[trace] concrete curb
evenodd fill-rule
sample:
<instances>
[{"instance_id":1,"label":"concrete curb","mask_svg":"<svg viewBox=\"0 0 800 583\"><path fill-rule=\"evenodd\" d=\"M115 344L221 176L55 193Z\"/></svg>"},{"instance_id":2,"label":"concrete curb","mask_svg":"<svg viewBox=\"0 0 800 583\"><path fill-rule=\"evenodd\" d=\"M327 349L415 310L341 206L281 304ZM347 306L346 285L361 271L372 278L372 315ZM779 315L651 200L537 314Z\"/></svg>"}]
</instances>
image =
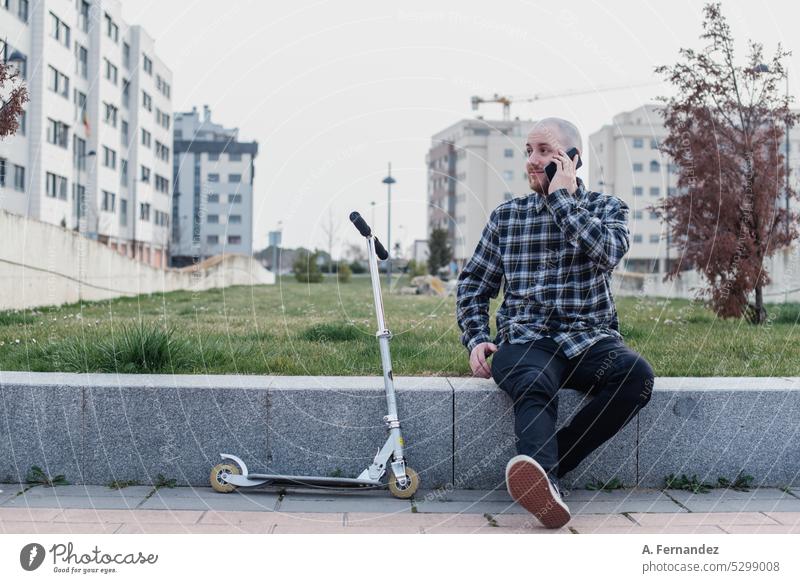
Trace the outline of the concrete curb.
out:
<instances>
[{"instance_id":1,"label":"concrete curb","mask_svg":"<svg viewBox=\"0 0 800 583\"><path fill-rule=\"evenodd\" d=\"M154 484L159 474L182 485L207 486L209 471L223 452L241 456L253 472L355 476L368 465L386 436L382 421L386 406L381 377L300 377L212 375L134 375L0 372L0 482L23 482L31 466L38 465L51 477L62 473L72 484L106 484L114 480L135 480L142 484ZM718 477L734 478L740 472L754 476L753 486L798 486L800 475L800 378L711 377L703 378L657 378L651 403L626 428L606 443L563 480L567 487L584 487L590 480L618 478L626 486L661 487L667 473L694 475L704 482L715 482ZM515 454L512 402L492 381L472 378L395 377L409 464L420 473L424 488L473 489L503 489L505 462ZM559 420L566 423L588 397L567 388L559 393Z\"/></svg>"}]
</instances>

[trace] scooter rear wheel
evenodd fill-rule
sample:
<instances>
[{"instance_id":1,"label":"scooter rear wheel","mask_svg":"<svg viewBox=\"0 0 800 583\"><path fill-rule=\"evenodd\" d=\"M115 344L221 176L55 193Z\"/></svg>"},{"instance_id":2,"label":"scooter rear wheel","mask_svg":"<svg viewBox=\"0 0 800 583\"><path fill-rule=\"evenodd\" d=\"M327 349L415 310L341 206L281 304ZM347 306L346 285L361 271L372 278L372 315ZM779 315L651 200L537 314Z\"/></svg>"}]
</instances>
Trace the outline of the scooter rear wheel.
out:
<instances>
[{"instance_id":1,"label":"scooter rear wheel","mask_svg":"<svg viewBox=\"0 0 800 583\"><path fill-rule=\"evenodd\" d=\"M223 462L213 467L210 474L210 483L212 488L216 491L222 493L229 493L235 490L237 486L227 482L222 477L222 473L241 475L241 470L236 464L228 462Z\"/></svg>"},{"instance_id":2,"label":"scooter rear wheel","mask_svg":"<svg viewBox=\"0 0 800 583\"><path fill-rule=\"evenodd\" d=\"M415 494L419 486L420 481L417 473L411 467L406 467L405 470L408 479L405 486L400 486L391 469L388 472L388 487L393 496L398 498L405 499L409 498Z\"/></svg>"}]
</instances>

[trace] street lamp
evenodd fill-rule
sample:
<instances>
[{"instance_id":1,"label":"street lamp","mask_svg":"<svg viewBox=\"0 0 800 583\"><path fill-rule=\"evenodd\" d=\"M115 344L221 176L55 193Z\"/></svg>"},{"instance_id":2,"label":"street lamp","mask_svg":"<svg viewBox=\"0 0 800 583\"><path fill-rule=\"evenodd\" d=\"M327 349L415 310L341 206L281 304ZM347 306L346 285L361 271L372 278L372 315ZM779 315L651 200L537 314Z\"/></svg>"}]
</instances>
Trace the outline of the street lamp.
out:
<instances>
[{"instance_id":1,"label":"street lamp","mask_svg":"<svg viewBox=\"0 0 800 583\"><path fill-rule=\"evenodd\" d=\"M388 175L381 182L387 185L388 195L387 244L387 248L389 251L389 256L387 260L387 285L390 291L391 289L391 280L392 272L391 251L392 250L391 243L391 186L397 182L391 175L391 161L388 164Z\"/></svg>"}]
</instances>

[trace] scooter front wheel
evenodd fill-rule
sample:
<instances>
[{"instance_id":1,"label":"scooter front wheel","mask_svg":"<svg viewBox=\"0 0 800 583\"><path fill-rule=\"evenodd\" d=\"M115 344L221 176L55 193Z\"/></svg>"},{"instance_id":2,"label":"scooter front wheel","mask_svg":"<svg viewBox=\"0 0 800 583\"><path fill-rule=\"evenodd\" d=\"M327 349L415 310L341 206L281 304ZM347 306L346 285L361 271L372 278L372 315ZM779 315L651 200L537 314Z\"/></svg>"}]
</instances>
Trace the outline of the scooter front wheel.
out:
<instances>
[{"instance_id":1,"label":"scooter front wheel","mask_svg":"<svg viewBox=\"0 0 800 583\"><path fill-rule=\"evenodd\" d=\"M212 488L216 491L222 493L229 493L235 490L237 486L227 482L222 477L223 473L240 475L241 471L237 464L227 462L223 462L213 467L210 474L210 483Z\"/></svg>"},{"instance_id":2,"label":"scooter front wheel","mask_svg":"<svg viewBox=\"0 0 800 583\"><path fill-rule=\"evenodd\" d=\"M405 468L407 479L405 486L401 486L394 475L390 468L388 475L388 486L391 493L394 497L405 499L409 498L415 494L419 486L420 481L417 473L410 467Z\"/></svg>"}]
</instances>

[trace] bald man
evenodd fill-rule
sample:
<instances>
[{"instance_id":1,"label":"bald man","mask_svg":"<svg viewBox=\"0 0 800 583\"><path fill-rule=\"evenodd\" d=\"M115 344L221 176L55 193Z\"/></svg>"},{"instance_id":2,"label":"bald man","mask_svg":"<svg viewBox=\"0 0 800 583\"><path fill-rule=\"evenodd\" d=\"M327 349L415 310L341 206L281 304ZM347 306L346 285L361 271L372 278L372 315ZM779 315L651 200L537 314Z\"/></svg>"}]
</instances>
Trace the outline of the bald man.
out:
<instances>
[{"instance_id":1,"label":"bald man","mask_svg":"<svg viewBox=\"0 0 800 583\"><path fill-rule=\"evenodd\" d=\"M506 465L506 484L511 497L535 516L547 528L561 528L572 518L560 492L559 478L576 467L590 453L623 428L650 399L654 378L653 369L642 357L624 344L611 291L611 273L629 249L628 205L613 195L589 191L576 173L577 157L570 159L565 153L573 147L582 152L581 136L575 124L559 118L546 118L537 123L526 139L526 171L532 193L500 204L490 215L474 254L457 278L457 318L474 376L492 379L513 399L517 453ZM564 387L576 389L594 396L565 427L556 432L558 389ZM504 279L504 299L496 314L497 336L489 341L489 299L497 296ZM544 170L553 161L557 170L551 181Z\"/></svg>"}]
</instances>

